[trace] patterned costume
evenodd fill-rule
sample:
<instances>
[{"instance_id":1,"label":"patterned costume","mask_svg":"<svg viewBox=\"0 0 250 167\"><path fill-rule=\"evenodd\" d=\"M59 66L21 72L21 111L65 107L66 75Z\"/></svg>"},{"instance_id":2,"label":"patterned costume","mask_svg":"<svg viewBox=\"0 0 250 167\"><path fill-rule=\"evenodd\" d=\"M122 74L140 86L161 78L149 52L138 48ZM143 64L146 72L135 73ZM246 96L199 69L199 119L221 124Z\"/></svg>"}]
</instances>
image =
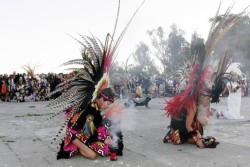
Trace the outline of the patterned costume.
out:
<instances>
[{"instance_id":1,"label":"patterned costume","mask_svg":"<svg viewBox=\"0 0 250 167\"><path fill-rule=\"evenodd\" d=\"M70 120L66 128L66 135L64 139L64 142L59 152L57 157L58 159L63 158L68 158L74 154L72 153L76 153L78 152L78 148L72 143L72 140L76 139L76 138L102 156L105 156L109 154L109 148L108 144L104 144L105 139L110 137L109 132L106 127L102 125L102 117L99 111L94 107L90 105L85 109L85 111L79 118L79 113L75 113ZM85 125L89 122L85 121L90 114L93 118L93 125L97 130L94 131L93 134L85 132L87 131L85 130L91 130L90 126L86 127Z\"/></svg>"}]
</instances>

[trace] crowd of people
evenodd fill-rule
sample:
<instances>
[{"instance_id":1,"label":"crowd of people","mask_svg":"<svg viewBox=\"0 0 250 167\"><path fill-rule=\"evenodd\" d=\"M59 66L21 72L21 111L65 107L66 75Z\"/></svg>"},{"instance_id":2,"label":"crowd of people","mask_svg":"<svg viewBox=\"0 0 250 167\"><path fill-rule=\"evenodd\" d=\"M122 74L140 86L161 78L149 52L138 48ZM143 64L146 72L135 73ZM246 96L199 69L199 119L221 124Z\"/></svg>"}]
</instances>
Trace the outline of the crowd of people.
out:
<instances>
[{"instance_id":1,"label":"crowd of people","mask_svg":"<svg viewBox=\"0 0 250 167\"><path fill-rule=\"evenodd\" d=\"M42 74L38 74L34 76L24 73L19 73L13 72L13 74L0 74L0 97L1 101L8 102L12 101L23 102L26 100L39 101L43 101L56 98L63 92L59 92L49 97L49 93L54 91L57 85L67 82L74 73L66 74L60 73L58 74L54 73ZM118 98L127 98L132 91L135 97L139 97L143 94L150 94L151 98L158 97L170 97L178 94L184 91L187 84L187 80L181 77L171 77L167 78L159 74L155 76L151 76L141 73L137 76L132 76L129 81L125 82L120 85L114 85L114 90ZM249 84L248 80L243 80L238 77L237 83L241 83L242 87L240 90L241 92L241 96L248 96ZM229 96L229 90L227 86L224 90L221 95L221 96L225 97Z\"/></svg>"},{"instance_id":2,"label":"crowd of people","mask_svg":"<svg viewBox=\"0 0 250 167\"><path fill-rule=\"evenodd\" d=\"M61 73L57 74L55 73L41 74L37 74L32 76L27 73L19 73L13 72L13 74L4 74L0 75L0 97L1 101L6 102L15 101L20 102L24 102L28 100L31 101L43 101L53 99L57 97L62 93L60 92L56 93L49 97L49 93L54 91L57 85L68 80L71 74L65 74Z\"/></svg>"},{"instance_id":3,"label":"crowd of people","mask_svg":"<svg viewBox=\"0 0 250 167\"><path fill-rule=\"evenodd\" d=\"M140 94L150 94L152 98L157 97L171 97L180 93L184 91L188 83L187 78L180 75L173 76L167 77L161 74L158 74L154 76L147 75L149 74L140 73L139 75L135 76L130 76L129 80L125 80L128 82L125 82L119 85L114 85L115 91L117 93L119 97L123 98L127 98L129 91L135 94L135 96L140 96ZM242 79L240 76L237 81L237 83L242 85L241 92L241 96L248 96L248 95L250 80L246 78ZM228 97L229 93L229 91L228 87L225 87L224 91L222 92L221 96L226 97Z\"/></svg>"}]
</instances>

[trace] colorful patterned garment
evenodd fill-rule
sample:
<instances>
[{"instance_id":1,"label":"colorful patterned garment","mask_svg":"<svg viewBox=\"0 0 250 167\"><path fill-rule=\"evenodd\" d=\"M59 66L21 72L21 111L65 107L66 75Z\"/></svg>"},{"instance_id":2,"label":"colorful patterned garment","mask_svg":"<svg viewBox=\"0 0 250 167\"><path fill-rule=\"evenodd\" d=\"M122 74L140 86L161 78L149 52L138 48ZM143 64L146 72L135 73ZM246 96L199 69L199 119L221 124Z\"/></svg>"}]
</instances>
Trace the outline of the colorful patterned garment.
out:
<instances>
[{"instance_id":1,"label":"colorful patterned garment","mask_svg":"<svg viewBox=\"0 0 250 167\"><path fill-rule=\"evenodd\" d=\"M100 115L100 111L96 110L96 108L89 105L80 117L78 119L79 113L75 113L75 114L68 123L66 129L66 134L63 142L62 142L60 151L58 153L57 159L65 158L69 158L76 153L78 153L78 149L77 147L72 141L76 139L80 140L80 141L99 154L99 155L104 156L109 155L110 151L109 149L109 145L104 143L105 139L110 137L109 131L108 131L106 127L101 124L102 122L102 116ZM91 115L93 119L93 123L92 126L94 127L89 127L92 125L88 125L87 117Z\"/></svg>"},{"instance_id":2,"label":"colorful patterned garment","mask_svg":"<svg viewBox=\"0 0 250 167\"><path fill-rule=\"evenodd\" d=\"M181 112L178 118L171 118L171 122L169 127L170 129L166 136L164 137L163 142L165 143L169 141L169 140L173 142L173 143L174 144L178 144L185 143L190 137L186 128L186 122L187 112L185 108L181 111ZM192 124L192 128L195 130L199 131L200 134L203 135L203 129L200 123L197 118L197 114L196 114L193 120ZM176 136L177 134L180 142L175 142L176 138ZM173 137L175 140L173 141ZM178 135L177 133L178 131Z\"/></svg>"}]
</instances>

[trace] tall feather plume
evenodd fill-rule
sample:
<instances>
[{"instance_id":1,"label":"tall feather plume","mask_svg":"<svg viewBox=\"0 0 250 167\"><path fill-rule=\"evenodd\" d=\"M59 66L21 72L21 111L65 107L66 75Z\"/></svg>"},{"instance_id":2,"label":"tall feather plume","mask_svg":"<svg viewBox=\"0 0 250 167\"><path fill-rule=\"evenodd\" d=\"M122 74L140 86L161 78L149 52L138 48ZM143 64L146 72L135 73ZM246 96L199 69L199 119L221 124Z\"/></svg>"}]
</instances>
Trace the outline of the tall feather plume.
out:
<instances>
[{"instance_id":1,"label":"tall feather plume","mask_svg":"<svg viewBox=\"0 0 250 167\"><path fill-rule=\"evenodd\" d=\"M74 106L69 117L65 121L59 131L57 135L53 139L53 143L64 128L73 115L74 113L78 112L82 113L87 105L91 102L92 94L95 90L95 86L99 81L102 77L103 73L103 55L104 49L97 38L92 36L91 37L87 36L81 36L84 42L77 41L81 44L83 48L81 53L82 55L82 59L78 59L70 60L62 64L61 66L69 66L76 65L82 67L76 68L68 68L68 70L74 70L76 74L73 78L70 79L67 83L63 83L59 85L55 91L50 94L52 94L59 91L63 91L66 86L67 90L62 93L62 95L57 98L49 103L48 106L52 108L57 108L62 107L64 111L68 108ZM51 118L57 116L62 112L58 112L51 116Z\"/></svg>"},{"instance_id":2,"label":"tall feather plume","mask_svg":"<svg viewBox=\"0 0 250 167\"><path fill-rule=\"evenodd\" d=\"M213 52L216 48L216 47L223 37L225 37L226 33L227 33L244 18L245 15L249 14L249 12L247 12L247 10L249 6L244 9L241 13L233 15L231 13L232 8L234 7L235 3L228 7L226 11L223 15L219 15L219 11L221 6L221 3L220 3L217 11L214 17L211 19L212 21L210 29L205 46L205 55L203 63L203 68L210 64L212 64L216 63L215 67L216 66L218 66L218 64L222 56L220 55L219 54L217 58L214 54L213 56Z\"/></svg>"},{"instance_id":3,"label":"tall feather plume","mask_svg":"<svg viewBox=\"0 0 250 167\"><path fill-rule=\"evenodd\" d=\"M220 95L226 86L225 83L230 80L226 76L225 78L226 71L228 67L225 67L228 60L227 51L225 51L224 55L217 55L213 53L216 48L218 44L234 26L236 26L245 16L249 14L248 10L249 6L246 7L241 13L237 14L231 14L231 10L232 10L235 4L236 3L232 3L232 5L228 7L226 11L223 15L219 15L219 11L221 4L221 2L214 18L212 18L212 23L208 37L205 47L205 55L203 64L203 68L209 65L211 66L211 76L210 83L212 83L212 98L211 102L214 102L218 104Z\"/></svg>"}]
</instances>

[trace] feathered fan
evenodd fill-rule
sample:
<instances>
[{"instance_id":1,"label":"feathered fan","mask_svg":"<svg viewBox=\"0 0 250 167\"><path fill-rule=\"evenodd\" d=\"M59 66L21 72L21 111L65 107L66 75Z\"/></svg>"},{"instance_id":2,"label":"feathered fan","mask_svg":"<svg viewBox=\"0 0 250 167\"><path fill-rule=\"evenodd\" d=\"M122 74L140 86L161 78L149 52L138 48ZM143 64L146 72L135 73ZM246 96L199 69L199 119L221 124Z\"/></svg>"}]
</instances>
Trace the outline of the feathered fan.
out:
<instances>
[{"instance_id":1,"label":"feathered fan","mask_svg":"<svg viewBox=\"0 0 250 167\"><path fill-rule=\"evenodd\" d=\"M144 1L142 3L137 9L120 35L116 41L114 41L114 38L119 16L120 4L119 0L117 15L114 30L112 36L108 33L104 44L97 38L92 35L91 36L81 35L79 36L82 38L83 42L75 38L73 38L83 46L82 53L82 59L76 59L65 62L60 66L77 65L83 66L79 68L68 68L67 70L75 71L76 75L72 78L66 84L64 83L60 84L55 91L51 93L51 95L55 93L63 90L66 85L68 91L61 93L63 94L51 102L48 106L56 108L59 107L63 107L66 109L71 107L71 113L58 133L61 133L62 130L67 123L76 112L80 112L79 117L83 113L85 109L92 100L97 95L100 90L108 86L109 82L108 75L111 69L116 56L116 51L128 27L135 15L139 10L142 5L143 5ZM61 113L60 112L55 114L51 118ZM53 139L56 140L56 138Z\"/></svg>"},{"instance_id":2,"label":"feathered fan","mask_svg":"<svg viewBox=\"0 0 250 167\"><path fill-rule=\"evenodd\" d=\"M233 27L247 14L246 11L247 8L239 14L235 15L230 14L232 8L233 8L234 4L229 7L226 11L224 15L219 16L219 12L221 4L220 2L219 7L214 18L213 18L210 30L205 46L205 53L203 57L199 57L198 64L193 67L193 71L190 73L187 87L185 92L179 94L171 99L167 104L165 108L167 116L175 116L179 114L184 106L191 109L194 107L193 102L198 100L202 92L212 93L212 102L219 102L219 96L223 90L225 84L223 74L225 71L224 66L225 68L225 63L227 56L227 52L223 55L216 55L213 53L217 46L217 45L230 29Z\"/></svg>"}]
</instances>

